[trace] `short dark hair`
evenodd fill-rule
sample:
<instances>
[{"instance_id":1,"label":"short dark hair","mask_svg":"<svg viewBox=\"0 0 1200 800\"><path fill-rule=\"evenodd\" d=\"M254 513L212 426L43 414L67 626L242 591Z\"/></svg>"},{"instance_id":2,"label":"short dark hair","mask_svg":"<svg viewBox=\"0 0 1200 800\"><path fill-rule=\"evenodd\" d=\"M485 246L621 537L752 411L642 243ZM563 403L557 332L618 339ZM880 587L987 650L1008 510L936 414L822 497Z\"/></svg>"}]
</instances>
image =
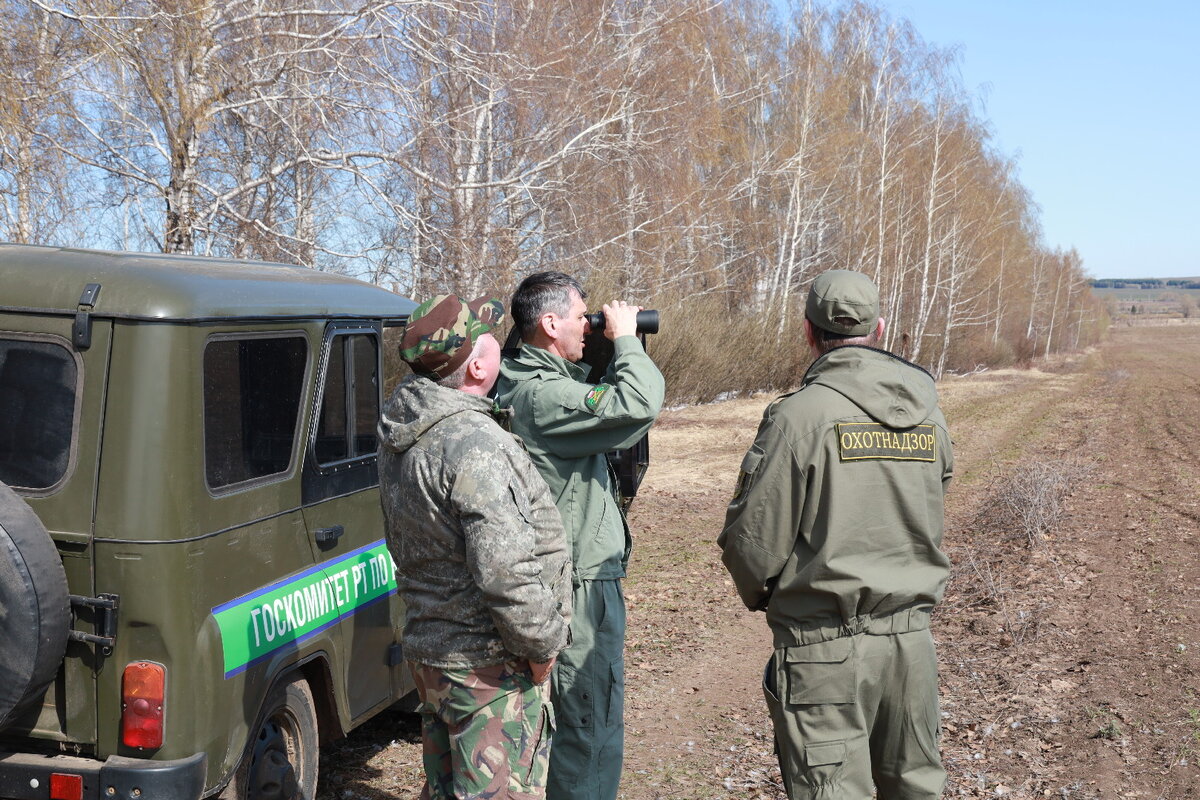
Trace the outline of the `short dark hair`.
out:
<instances>
[{"instance_id":1,"label":"short dark hair","mask_svg":"<svg viewBox=\"0 0 1200 800\"><path fill-rule=\"evenodd\" d=\"M551 312L563 317L569 313L572 300L571 291L577 292L581 299L588 297L579 281L573 277L561 272L546 271L532 274L524 279L513 294L510 304L510 311L515 325L525 339L535 330L538 321L544 313Z\"/></svg>"},{"instance_id":2,"label":"short dark hair","mask_svg":"<svg viewBox=\"0 0 1200 800\"><path fill-rule=\"evenodd\" d=\"M837 347L851 344L869 346L874 347L878 342L877 327L872 329L870 333L860 336L841 334L825 330L809 320L811 325L816 346L819 353L824 354ZM846 318L848 325L858 321ZM842 318L838 318L840 322Z\"/></svg>"}]
</instances>

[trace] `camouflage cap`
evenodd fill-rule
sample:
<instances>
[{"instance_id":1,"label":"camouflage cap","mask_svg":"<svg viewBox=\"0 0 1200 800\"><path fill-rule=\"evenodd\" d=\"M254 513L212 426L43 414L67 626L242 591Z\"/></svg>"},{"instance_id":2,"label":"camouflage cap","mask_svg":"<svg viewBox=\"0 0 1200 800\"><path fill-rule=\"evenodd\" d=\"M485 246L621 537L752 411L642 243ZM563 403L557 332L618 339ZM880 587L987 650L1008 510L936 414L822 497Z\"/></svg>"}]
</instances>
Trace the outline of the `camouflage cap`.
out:
<instances>
[{"instance_id":1,"label":"camouflage cap","mask_svg":"<svg viewBox=\"0 0 1200 800\"><path fill-rule=\"evenodd\" d=\"M865 336L874 329L879 318L879 292L873 281L863 273L850 270L828 270L815 278L810 288L806 305L806 317L817 327L833 333L850 336Z\"/></svg>"},{"instance_id":2,"label":"camouflage cap","mask_svg":"<svg viewBox=\"0 0 1200 800\"><path fill-rule=\"evenodd\" d=\"M478 337L494 329L503 320L504 312L501 301L484 296L468 302L453 294L436 296L422 303L413 311L405 328L399 348L400 357L417 373L440 379L452 373L467 360Z\"/></svg>"}]
</instances>

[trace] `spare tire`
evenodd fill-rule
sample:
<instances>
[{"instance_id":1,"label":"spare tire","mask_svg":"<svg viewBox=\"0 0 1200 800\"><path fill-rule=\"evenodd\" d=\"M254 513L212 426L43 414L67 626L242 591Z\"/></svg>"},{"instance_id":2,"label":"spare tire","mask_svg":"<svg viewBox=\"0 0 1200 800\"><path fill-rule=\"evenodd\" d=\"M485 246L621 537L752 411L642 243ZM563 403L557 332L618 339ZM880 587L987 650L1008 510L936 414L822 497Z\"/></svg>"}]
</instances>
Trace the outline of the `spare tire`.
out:
<instances>
[{"instance_id":1,"label":"spare tire","mask_svg":"<svg viewBox=\"0 0 1200 800\"><path fill-rule=\"evenodd\" d=\"M19 711L38 699L53 680L64 657L70 624L70 602L65 572L60 555L44 526L25 501L6 485L0 482L0 644L0 730L12 721Z\"/></svg>"}]
</instances>

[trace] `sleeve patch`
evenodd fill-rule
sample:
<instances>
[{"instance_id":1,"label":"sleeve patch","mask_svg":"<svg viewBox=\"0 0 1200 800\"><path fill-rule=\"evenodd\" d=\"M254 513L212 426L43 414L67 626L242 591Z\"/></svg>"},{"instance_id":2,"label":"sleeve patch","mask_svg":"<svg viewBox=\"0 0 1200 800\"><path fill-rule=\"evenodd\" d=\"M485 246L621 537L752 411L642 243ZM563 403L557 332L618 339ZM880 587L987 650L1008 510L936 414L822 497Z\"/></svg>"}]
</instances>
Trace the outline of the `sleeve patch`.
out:
<instances>
[{"instance_id":1,"label":"sleeve patch","mask_svg":"<svg viewBox=\"0 0 1200 800\"><path fill-rule=\"evenodd\" d=\"M752 482L754 478L760 463L763 459L764 453L753 448L747 452L740 467L733 497L731 503L735 503L740 500Z\"/></svg>"},{"instance_id":2,"label":"sleeve patch","mask_svg":"<svg viewBox=\"0 0 1200 800\"><path fill-rule=\"evenodd\" d=\"M608 384L599 384L590 390L584 398L584 402L589 411L595 411L604 395L612 386Z\"/></svg>"},{"instance_id":3,"label":"sleeve patch","mask_svg":"<svg viewBox=\"0 0 1200 800\"><path fill-rule=\"evenodd\" d=\"M936 438L934 425L920 425L904 430L894 430L877 423L838 423L836 427L840 460L845 461L870 460L897 460L931 462L936 461Z\"/></svg>"}]
</instances>

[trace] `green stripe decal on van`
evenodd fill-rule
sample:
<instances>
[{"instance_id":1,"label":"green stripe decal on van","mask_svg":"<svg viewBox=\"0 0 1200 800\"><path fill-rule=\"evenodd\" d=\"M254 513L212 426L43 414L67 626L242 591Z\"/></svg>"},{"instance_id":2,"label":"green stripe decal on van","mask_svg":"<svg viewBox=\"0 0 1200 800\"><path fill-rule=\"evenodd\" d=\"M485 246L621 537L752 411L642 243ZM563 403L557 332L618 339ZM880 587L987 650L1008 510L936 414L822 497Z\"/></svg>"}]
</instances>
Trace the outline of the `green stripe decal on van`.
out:
<instances>
[{"instance_id":1,"label":"green stripe decal on van","mask_svg":"<svg viewBox=\"0 0 1200 800\"><path fill-rule=\"evenodd\" d=\"M383 539L341 557L288 577L211 609L221 634L225 677L230 678L281 649L295 646L365 607L384 600L397 591L394 565Z\"/></svg>"}]
</instances>

